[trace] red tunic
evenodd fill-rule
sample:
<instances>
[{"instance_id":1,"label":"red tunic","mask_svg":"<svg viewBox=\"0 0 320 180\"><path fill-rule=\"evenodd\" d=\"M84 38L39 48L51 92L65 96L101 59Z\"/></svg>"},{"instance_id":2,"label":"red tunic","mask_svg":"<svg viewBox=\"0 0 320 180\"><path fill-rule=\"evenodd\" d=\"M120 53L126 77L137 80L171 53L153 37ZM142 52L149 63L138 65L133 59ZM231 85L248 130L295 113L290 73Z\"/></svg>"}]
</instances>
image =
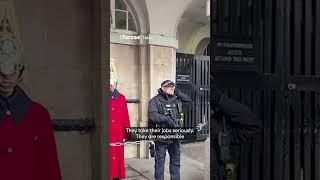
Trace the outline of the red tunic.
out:
<instances>
[{"instance_id":1,"label":"red tunic","mask_svg":"<svg viewBox=\"0 0 320 180\"><path fill-rule=\"evenodd\" d=\"M14 122L12 116L7 115L4 119L0 121L0 180L61 180L61 176L59 166L57 155L55 140L52 126L49 114L45 108L39 104L33 102L30 109L20 123Z\"/></svg>"},{"instance_id":2,"label":"red tunic","mask_svg":"<svg viewBox=\"0 0 320 180\"><path fill-rule=\"evenodd\" d=\"M116 99L112 98L110 104L110 143L124 142L122 140L127 139L131 138L129 133L125 133L125 129L126 127L130 127L130 123L127 105L126 99L124 95L120 94L118 98L119 99ZM118 178L125 179L126 177L124 159L124 147L123 145L121 146L110 146L110 174L112 178Z\"/></svg>"}]
</instances>

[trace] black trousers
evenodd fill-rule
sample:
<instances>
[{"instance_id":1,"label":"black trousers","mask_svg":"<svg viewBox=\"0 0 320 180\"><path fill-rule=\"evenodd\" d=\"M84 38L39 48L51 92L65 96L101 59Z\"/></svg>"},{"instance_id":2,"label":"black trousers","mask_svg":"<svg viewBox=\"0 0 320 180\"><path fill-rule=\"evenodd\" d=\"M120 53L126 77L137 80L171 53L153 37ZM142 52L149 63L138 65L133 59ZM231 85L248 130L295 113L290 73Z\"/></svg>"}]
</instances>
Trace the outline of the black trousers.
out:
<instances>
[{"instance_id":1,"label":"black trousers","mask_svg":"<svg viewBox=\"0 0 320 180\"><path fill-rule=\"evenodd\" d=\"M169 144L156 143L155 146L156 151L155 154L155 172L154 176L155 180L164 180L164 174L166 151L168 151L170 158L170 162L169 164L171 180L180 180L180 157L181 151L180 146L180 142L173 142Z\"/></svg>"},{"instance_id":2,"label":"black trousers","mask_svg":"<svg viewBox=\"0 0 320 180\"><path fill-rule=\"evenodd\" d=\"M219 145L213 143L213 145L210 152L211 163L210 168L211 166L210 173L210 179L213 180L223 180L224 168L222 162L220 160L220 152Z\"/></svg>"}]
</instances>

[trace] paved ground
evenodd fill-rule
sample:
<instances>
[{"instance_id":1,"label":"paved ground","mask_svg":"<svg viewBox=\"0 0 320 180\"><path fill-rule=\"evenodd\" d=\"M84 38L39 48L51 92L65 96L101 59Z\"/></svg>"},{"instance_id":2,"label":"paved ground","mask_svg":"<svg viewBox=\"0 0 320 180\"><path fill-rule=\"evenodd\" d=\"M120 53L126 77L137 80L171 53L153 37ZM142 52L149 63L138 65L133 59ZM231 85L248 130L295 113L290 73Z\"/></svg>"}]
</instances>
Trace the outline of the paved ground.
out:
<instances>
[{"instance_id":1,"label":"paved ground","mask_svg":"<svg viewBox=\"0 0 320 180\"><path fill-rule=\"evenodd\" d=\"M183 144L182 149L182 153L186 156L190 158L199 162L203 162L205 161L204 150L204 142L195 142L193 143Z\"/></svg>"},{"instance_id":2,"label":"paved ground","mask_svg":"<svg viewBox=\"0 0 320 180\"><path fill-rule=\"evenodd\" d=\"M181 180L204 180L204 163L205 159L204 154L204 142L198 142L194 143L182 144L181 165ZM131 158L126 160L127 180L153 180L154 166L154 158L148 159L141 159ZM167 153L166 159L165 180L170 180L169 167L169 157Z\"/></svg>"}]
</instances>

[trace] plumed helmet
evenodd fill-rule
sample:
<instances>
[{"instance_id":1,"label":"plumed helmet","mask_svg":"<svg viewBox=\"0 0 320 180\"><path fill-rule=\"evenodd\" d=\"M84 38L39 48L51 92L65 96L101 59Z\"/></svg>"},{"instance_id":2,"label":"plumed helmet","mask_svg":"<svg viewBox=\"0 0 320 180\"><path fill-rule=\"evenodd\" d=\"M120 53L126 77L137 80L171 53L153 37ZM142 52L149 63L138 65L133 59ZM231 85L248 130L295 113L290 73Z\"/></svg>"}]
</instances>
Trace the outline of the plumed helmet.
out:
<instances>
[{"instance_id":1,"label":"plumed helmet","mask_svg":"<svg viewBox=\"0 0 320 180\"><path fill-rule=\"evenodd\" d=\"M118 81L118 77L115 64L115 59L111 58L110 59L110 85L116 85Z\"/></svg>"},{"instance_id":2,"label":"plumed helmet","mask_svg":"<svg viewBox=\"0 0 320 180\"><path fill-rule=\"evenodd\" d=\"M0 21L0 71L5 74L9 74L13 72L13 71L17 71L23 69L24 65L24 64L21 57L21 49L20 45L17 40L16 37L12 31L12 29L8 19L5 15Z\"/></svg>"}]
</instances>

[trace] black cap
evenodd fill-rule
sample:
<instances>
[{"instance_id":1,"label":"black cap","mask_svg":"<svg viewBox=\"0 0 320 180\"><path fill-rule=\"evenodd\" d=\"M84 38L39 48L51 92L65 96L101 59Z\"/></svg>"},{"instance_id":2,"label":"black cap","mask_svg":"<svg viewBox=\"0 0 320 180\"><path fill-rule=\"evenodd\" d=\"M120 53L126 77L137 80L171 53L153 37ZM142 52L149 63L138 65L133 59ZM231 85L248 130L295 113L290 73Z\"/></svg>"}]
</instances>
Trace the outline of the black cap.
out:
<instances>
[{"instance_id":1,"label":"black cap","mask_svg":"<svg viewBox=\"0 0 320 180\"><path fill-rule=\"evenodd\" d=\"M170 80L166 80L161 83L161 87L174 87L175 85L175 83Z\"/></svg>"}]
</instances>

